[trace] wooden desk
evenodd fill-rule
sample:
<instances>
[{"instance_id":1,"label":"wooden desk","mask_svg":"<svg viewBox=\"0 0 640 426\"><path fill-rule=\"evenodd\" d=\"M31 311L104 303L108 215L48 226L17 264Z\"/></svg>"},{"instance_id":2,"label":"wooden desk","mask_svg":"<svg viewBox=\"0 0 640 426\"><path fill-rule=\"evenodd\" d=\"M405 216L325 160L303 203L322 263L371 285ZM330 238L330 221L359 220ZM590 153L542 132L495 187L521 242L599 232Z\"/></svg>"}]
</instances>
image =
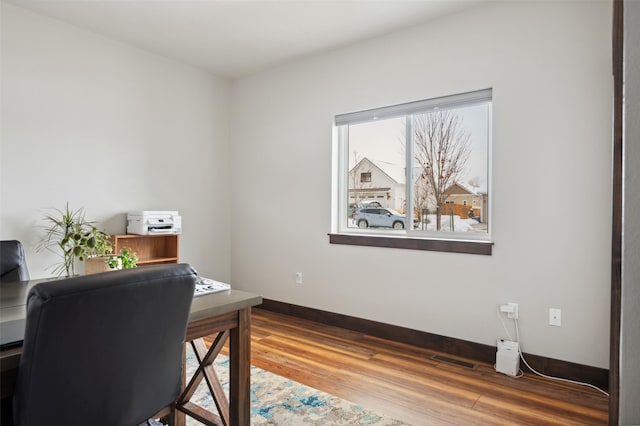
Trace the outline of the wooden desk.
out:
<instances>
[{"instance_id":1,"label":"wooden desk","mask_svg":"<svg viewBox=\"0 0 640 426\"><path fill-rule=\"evenodd\" d=\"M182 426L185 422L184 412L206 424L217 424L245 426L250 424L250 338L251 307L262 303L262 296L232 289L227 291L195 297L192 304L186 339L193 347L200 365L193 378L186 383L185 390L176 404L179 413L177 424ZM46 280L32 280L27 282L3 283L0 289L0 321L3 323L26 317L26 299L29 289L35 285ZM3 398L13 393L21 351L20 346L0 351L0 364ZM229 342L230 369L229 374L229 398L227 402L211 364L228 338ZM206 379L222 418L208 412L189 401L200 381ZM210 349L206 350L202 337L218 333Z\"/></svg>"},{"instance_id":2,"label":"wooden desk","mask_svg":"<svg viewBox=\"0 0 640 426\"><path fill-rule=\"evenodd\" d=\"M187 331L186 341L191 343L200 365L193 377L187 384L182 396L177 400L177 409L192 416L205 424L250 425L250 341L251 307L262 303L262 297L254 294L232 289L228 291L195 297L193 301ZM227 402L212 365L215 357L229 337L229 356L230 360L229 383L229 398ZM189 401L201 380L205 377L222 418L212 415ZM208 352L202 338L216 333L217 335ZM177 425L183 426L184 416L178 416Z\"/></svg>"}]
</instances>

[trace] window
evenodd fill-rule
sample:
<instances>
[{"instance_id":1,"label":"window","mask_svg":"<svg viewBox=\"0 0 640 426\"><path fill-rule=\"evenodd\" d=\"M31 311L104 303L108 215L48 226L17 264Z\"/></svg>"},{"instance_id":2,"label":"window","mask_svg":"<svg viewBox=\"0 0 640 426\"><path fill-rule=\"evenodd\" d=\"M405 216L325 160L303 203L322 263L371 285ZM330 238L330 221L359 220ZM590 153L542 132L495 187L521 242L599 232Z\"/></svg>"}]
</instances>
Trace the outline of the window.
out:
<instances>
[{"instance_id":1,"label":"window","mask_svg":"<svg viewBox=\"0 0 640 426\"><path fill-rule=\"evenodd\" d=\"M443 246L467 247L461 250L454 249L445 251L482 252L490 255L490 167L492 90L478 91L339 115L335 117L337 133L335 160L334 210L337 216L333 221L331 243L338 243L348 240L347 244L382 245L392 237L394 247L402 246L401 239L410 240L410 248L437 246L440 251ZM367 200L374 197L381 201L385 217L367 218L363 210L367 206ZM428 243L437 239L437 245Z\"/></svg>"}]
</instances>

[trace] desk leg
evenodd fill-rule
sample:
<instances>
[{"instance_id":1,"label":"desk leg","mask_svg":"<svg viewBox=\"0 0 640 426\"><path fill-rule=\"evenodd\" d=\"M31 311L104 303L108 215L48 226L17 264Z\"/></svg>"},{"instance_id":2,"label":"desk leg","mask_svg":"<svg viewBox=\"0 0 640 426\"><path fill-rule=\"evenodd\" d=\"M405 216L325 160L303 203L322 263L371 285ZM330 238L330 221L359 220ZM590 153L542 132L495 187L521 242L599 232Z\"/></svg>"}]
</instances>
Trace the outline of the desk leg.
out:
<instances>
[{"instance_id":1,"label":"desk leg","mask_svg":"<svg viewBox=\"0 0 640 426\"><path fill-rule=\"evenodd\" d=\"M248 426L250 423L250 410L251 406L250 395L250 345L251 307L238 311L238 327L232 329L230 333L229 350L230 359L229 402L229 406L230 424L236 426Z\"/></svg>"},{"instance_id":2,"label":"desk leg","mask_svg":"<svg viewBox=\"0 0 640 426\"><path fill-rule=\"evenodd\" d=\"M181 389L184 389L186 385L186 356L187 344L186 341L183 345L182 356L182 364L183 368L181 382ZM186 426L186 417L185 413L179 410L175 410L175 415L174 420L175 418L174 426Z\"/></svg>"}]
</instances>

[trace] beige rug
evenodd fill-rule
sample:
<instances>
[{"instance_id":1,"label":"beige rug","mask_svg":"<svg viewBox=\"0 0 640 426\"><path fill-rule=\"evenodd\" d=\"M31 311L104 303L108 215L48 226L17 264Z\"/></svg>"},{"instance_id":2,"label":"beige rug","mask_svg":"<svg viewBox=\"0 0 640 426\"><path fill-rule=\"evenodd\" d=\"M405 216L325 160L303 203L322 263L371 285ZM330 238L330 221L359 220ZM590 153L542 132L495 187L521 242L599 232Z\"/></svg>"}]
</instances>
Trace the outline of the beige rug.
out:
<instances>
[{"instance_id":1,"label":"beige rug","mask_svg":"<svg viewBox=\"0 0 640 426\"><path fill-rule=\"evenodd\" d=\"M285 426L324 425L360 425L399 426L408 424L378 414L366 408L256 367L251 366L251 425L280 425ZM206 386L203 381L191 401L215 413L215 406ZM214 364L217 373L226 392L228 392L228 359L220 355ZM189 378L195 368L195 357L189 352L187 359L187 374ZM199 425L197 421L188 418L187 425Z\"/></svg>"}]
</instances>

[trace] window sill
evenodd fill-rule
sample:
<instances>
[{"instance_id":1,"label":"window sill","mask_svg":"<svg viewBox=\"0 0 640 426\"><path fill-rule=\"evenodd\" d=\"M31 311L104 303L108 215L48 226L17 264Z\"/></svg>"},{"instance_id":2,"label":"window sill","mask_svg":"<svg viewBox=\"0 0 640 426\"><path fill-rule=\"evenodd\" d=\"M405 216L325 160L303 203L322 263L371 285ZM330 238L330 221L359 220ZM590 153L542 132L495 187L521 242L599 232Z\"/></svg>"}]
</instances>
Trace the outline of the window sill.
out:
<instances>
[{"instance_id":1,"label":"window sill","mask_svg":"<svg viewBox=\"0 0 640 426\"><path fill-rule=\"evenodd\" d=\"M406 238L375 236L350 235L341 234L329 234L329 244L359 245L357 246L381 247L444 252L485 255L492 255L492 250L493 242L477 241L444 240L432 239Z\"/></svg>"}]
</instances>

